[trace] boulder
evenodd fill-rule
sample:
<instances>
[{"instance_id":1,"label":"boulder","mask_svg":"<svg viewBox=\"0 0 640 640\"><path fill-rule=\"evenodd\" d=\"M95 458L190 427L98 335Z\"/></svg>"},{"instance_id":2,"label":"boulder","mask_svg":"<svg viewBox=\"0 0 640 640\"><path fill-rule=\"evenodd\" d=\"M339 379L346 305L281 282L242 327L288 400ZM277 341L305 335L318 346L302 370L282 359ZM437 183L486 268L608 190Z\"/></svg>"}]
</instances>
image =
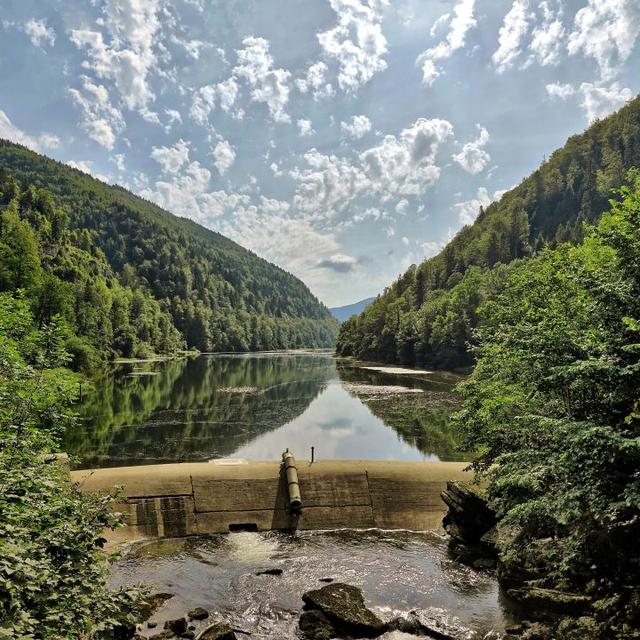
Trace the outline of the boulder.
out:
<instances>
[{"instance_id":1,"label":"boulder","mask_svg":"<svg viewBox=\"0 0 640 640\"><path fill-rule=\"evenodd\" d=\"M217 622L208 627L198 636L198 640L238 640L232 627L225 623Z\"/></svg>"},{"instance_id":2,"label":"boulder","mask_svg":"<svg viewBox=\"0 0 640 640\"><path fill-rule=\"evenodd\" d=\"M309 640L330 640L336 637L338 632L332 623L322 611L316 610L303 611L299 621L299 629L303 637Z\"/></svg>"},{"instance_id":3,"label":"boulder","mask_svg":"<svg viewBox=\"0 0 640 640\"><path fill-rule=\"evenodd\" d=\"M138 603L135 608L136 614L140 622L145 622L168 600L173 597L173 594L167 593L156 593L144 598L144 600Z\"/></svg>"},{"instance_id":4,"label":"boulder","mask_svg":"<svg viewBox=\"0 0 640 640\"><path fill-rule=\"evenodd\" d=\"M176 634L172 633L174 632L168 629L166 629L161 632L157 634L155 634L149 637L148 640L164 640L177 637L176 636Z\"/></svg>"},{"instance_id":5,"label":"boulder","mask_svg":"<svg viewBox=\"0 0 640 640\"><path fill-rule=\"evenodd\" d=\"M176 635L180 636L187 631L187 622L184 617L172 620L167 620L164 625L164 629L172 632Z\"/></svg>"},{"instance_id":6,"label":"boulder","mask_svg":"<svg viewBox=\"0 0 640 640\"><path fill-rule=\"evenodd\" d=\"M306 592L302 597L307 609L321 611L340 634L362 637L377 637L385 631L385 624L371 611L365 605L361 590L354 586L341 583L333 583L319 589Z\"/></svg>"},{"instance_id":7,"label":"boulder","mask_svg":"<svg viewBox=\"0 0 640 640\"><path fill-rule=\"evenodd\" d=\"M189 611L187 615L190 620L204 620L209 616L209 612L205 609L201 607L197 607Z\"/></svg>"},{"instance_id":8,"label":"boulder","mask_svg":"<svg viewBox=\"0 0 640 640\"><path fill-rule=\"evenodd\" d=\"M442 492L441 497L449 509L444 518L443 523L445 529L453 539L463 544L470 545L479 544L482 537L496 525L496 518L494 513L489 507L485 496L479 487L468 482L456 481L448 481L446 489Z\"/></svg>"},{"instance_id":9,"label":"boulder","mask_svg":"<svg viewBox=\"0 0 640 640\"><path fill-rule=\"evenodd\" d=\"M541 587L528 586L514 589L508 589L507 594L513 599L530 607L559 613L572 614L579 614L586 610L591 604L591 598L585 595Z\"/></svg>"},{"instance_id":10,"label":"boulder","mask_svg":"<svg viewBox=\"0 0 640 640\"><path fill-rule=\"evenodd\" d=\"M406 615L395 618L388 623L389 629L420 636L425 636L439 640L466 640L473 632L462 624L458 619L442 609L433 607L425 609L411 611Z\"/></svg>"}]
</instances>

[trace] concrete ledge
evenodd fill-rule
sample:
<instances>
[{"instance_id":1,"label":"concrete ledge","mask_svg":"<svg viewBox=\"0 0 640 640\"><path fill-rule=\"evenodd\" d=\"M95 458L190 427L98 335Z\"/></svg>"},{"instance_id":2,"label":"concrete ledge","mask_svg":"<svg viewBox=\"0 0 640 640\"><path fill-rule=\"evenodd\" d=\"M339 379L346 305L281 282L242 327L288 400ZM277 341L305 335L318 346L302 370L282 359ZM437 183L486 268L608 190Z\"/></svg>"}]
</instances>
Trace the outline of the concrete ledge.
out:
<instances>
[{"instance_id":1,"label":"concrete ledge","mask_svg":"<svg viewBox=\"0 0 640 640\"><path fill-rule=\"evenodd\" d=\"M260 531L275 530L355 528L411 529L416 530L439 529L445 506L439 495L449 480L468 480L467 463L449 462L341 461L297 462L303 508L299 515L289 514L286 483L279 462L238 461L226 464L198 463L171 464L73 471L70 475L83 491L100 492L122 485L125 498L117 507L125 513L127 525L110 536L111 542L156 537L176 537L227 532L244 529Z\"/></svg>"}]
</instances>

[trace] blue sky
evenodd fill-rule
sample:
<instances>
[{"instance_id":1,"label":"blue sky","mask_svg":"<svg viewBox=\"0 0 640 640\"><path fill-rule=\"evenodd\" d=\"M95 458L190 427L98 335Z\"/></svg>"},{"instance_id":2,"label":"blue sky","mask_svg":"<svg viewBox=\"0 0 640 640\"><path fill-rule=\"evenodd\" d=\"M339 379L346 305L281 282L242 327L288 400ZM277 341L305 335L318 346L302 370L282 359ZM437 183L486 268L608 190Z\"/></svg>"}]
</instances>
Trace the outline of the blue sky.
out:
<instances>
[{"instance_id":1,"label":"blue sky","mask_svg":"<svg viewBox=\"0 0 640 640\"><path fill-rule=\"evenodd\" d=\"M472 222L480 208L517 183L572 134L582 131L591 120L617 109L640 91L640 0L268 0L4 0L0 36L0 136L13 139L110 182L120 184L174 212L221 232L298 276L328 305L346 304L378 293L408 266L436 253L462 225Z\"/></svg>"}]
</instances>

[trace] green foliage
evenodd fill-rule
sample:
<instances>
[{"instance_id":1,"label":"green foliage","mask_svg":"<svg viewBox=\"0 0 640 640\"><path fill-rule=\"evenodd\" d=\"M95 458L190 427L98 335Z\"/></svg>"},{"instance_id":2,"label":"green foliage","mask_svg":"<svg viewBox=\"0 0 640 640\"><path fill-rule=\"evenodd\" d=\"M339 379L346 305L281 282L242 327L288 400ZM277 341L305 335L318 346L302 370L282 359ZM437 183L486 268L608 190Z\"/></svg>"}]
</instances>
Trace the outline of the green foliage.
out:
<instances>
[{"instance_id":1,"label":"green foliage","mask_svg":"<svg viewBox=\"0 0 640 640\"><path fill-rule=\"evenodd\" d=\"M620 584L637 584L640 558L636 542L640 533L640 323L640 178L636 172L629 176L634 187L623 187L607 212L579 246L563 245L513 267L501 291L481 306L476 367L469 381L462 386L465 406L459 417L469 448L480 451L475 467L490 480L489 493L504 530L511 530L500 549L505 566L517 566L533 579L582 585L594 576Z\"/></svg>"},{"instance_id":2,"label":"green foliage","mask_svg":"<svg viewBox=\"0 0 640 640\"><path fill-rule=\"evenodd\" d=\"M189 220L177 217L119 187L109 186L65 165L53 161L7 141L0 141L0 167L13 174L0 183L0 203L19 199L21 208L38 214L28 222L38 230L42 216L47 220L43 230L54 246L66 232L74 249L83 251L85 268L111 272L124 290L140 292L157 303L161 312L168 315L188 346L203 351L240 351L305 347L333 347L338 323L300 280L220 235L204 228ZM126 355L159 351L158 346L144 337L145 329L123 327L122 331L98 326L109 318L109 313L98 307L86 330L113 336L114 351ZM99 285L95 291L88 283L83 296L94 300L103 294ZM19 195L16 180L31 186ZM0 243L0 283L2 279L2 247ZM48 190L47 196L42 195L41 187ZM120 310L116 308L115 315L121 319ZM64 230L68 219L69 232Z\"/></svg>"},{"instance_id":3,"label":"green foliage","mask_svg":"<svg viewBox=\"0 0 640 640\"><path fill-rule=\"evenodd\" d=\"M112 592L106 587L107 573L106 558L101 550L103 529L117 525L117 516L108 509L109 496L84 496L71 484L69 475L50 452L56 447L57 436L75 419L70 409L78 388L79 377L62 367L69 359L63 347L66 335L58 318L38 329L26 300L2 293L0 297L0 638L46 640L97 638L123 621L135 602L136 592Z\"/></svg>"},{"instance_id":4,"label":"green foliage","mask_svg":"<svg viewBox=\"0 0 640 640\"><path fill-rule=\"evenodd\" d=\"M408 270L359 316L343 324L337 340L337 351L341 355L391 362L420 363L449 368L472 365L474 359L468 345L474 343L473 330L477 323L477 308L499 285L505 273L504 264L535 256L547 246L552 247L564 242L579 243L584 236L584 223L594 223L607 208L611 189L622 186L626 170L640 165L640 97L615 114L594 124L584 134L572 137L530 176L480 213L473 225L464 227L440 254Z\"/></svg>"}]
</instances>

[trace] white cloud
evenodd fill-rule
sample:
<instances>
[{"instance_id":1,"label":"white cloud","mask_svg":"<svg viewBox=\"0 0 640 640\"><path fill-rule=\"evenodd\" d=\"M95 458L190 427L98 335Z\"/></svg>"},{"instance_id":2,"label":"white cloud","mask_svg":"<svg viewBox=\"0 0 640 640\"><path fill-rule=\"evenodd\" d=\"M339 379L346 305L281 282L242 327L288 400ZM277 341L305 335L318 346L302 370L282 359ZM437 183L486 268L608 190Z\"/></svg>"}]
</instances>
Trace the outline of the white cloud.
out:
<instances>
[{"instance_id":1,"label":"white cloud","mask_svg":"<svg viewBox=\"0 0 640 640\"><path fill-rule=\"evenodd\" d=\"M560 60L561 49L564 45L565 29L562 22L562 12L560 7L556 12L551 7L548 1L544 1L539 3L539 8L542 12L543 17L542 22L533 29L532 37L530 48L533 55L542 66L557 65Z\"/></svg>"},{"instance_id":2,"label":"white cloud","mask_svg":"<svg viewBox=\"0 0 640 640\"><path fill-rule=\"evenodd\" d=\"M329 0L332 8L337 13L338 25L328 31L317 34L318 40L325 54L337 61L339 66L338 85L343 91L352 92L368 82L377 73L385 70L388 66L383 57L387 51L387 43L380 24L382 8L387 4L387 0Z\"/></svg>"},{"instance_id":3,"label":"white cloud","mask_svg":"<svg viewBox=\"0 0 640 640\"><path fill-rule=\"evenodd\" d=\"M289 172L289 176L298 182L293 204L300 210L318 216L330 216L345 209L357 196L378 197L384 202L395 196L421 195L427 187L437 181L440 175L440 168L435 164L436 154L441 144L453 134L453 126L445 120L420 118L397 136L387 134L381 143L362 152L355 162L333 155L325 155L313 148L303 156L308 166L303 169L297 168Z\"/></svg>"},{"instance_id":4,"label":"white cloud","mask_svg":"<svg viewBox=\"0 0 640 640\"><path fill-rule=\"evenodd\" d=\"M189 143L181 139L170 147L153 147L150 157L157 162L161 166L163 173L173 175L177 174L180 169L189 161Z\"/></svg>"},{"instance_id":5,"label":"white cloud","mask_svg":"<svg viewBox=\"0 0 640 640\"><path fill-rule=\"evenodd\" d=\"M341 129L344 134L353 139L359 139L363 137L371 130L372 124L368 117L364 115L357 115L352 117L350 122L341 121Z\"/></svg>"},{"instance_id":6,"label":"white cloud","mask_svg":"<svg viewBox=\"0 0 640 640\"><path fill-rule=\"evenodd\" d=\"M435 256L444 247L444 243L440 242L432 241L427 241L423 243L422 242L421 247L424 252L424 257L427 258Z\"/></svg>"},{"instance_id":7,"label":"white cloud","mask_svg":"<svg viewBox=\"0 0 640 640\"><path fill-rule=\"evenodd\" d=\"M331 85L325 83L325 78L328 68L324 62L320 61L310 66L307 70L305 77L296 79L295 83L300 93L305 94L312 92L315 100L319 100L323 97L330 97L334 91Z\"/></svg>"},{"instance_id":8,"label":"white cloud","mask_svg":"<svg viewBox=\"0 0 640 640\"><path fill-rule=\"evenodd\" d=\"M395 210L399 215L406 215L409 206L409 202L406 198L402 198L396 205Z\"/></svg>"},{"instance_id":9,"label":"white cloud","mask_svg":"<svg viewBox=\"0 0 640 640\"><path fill-rule=\"evenodd\" d=\"M9 140L34 150L38 151L44 148L57 148L61 145L59 138L53 134L47 133L43 133L37 138L30 135L23 130L13 124L8 116L4 111L0 109L0 138Z\"/></svg>"},{"instance_id":10,"label":"white cloud","mask_svg":"<svg viewBox=\"0 0 640 640\"><path fill-rule=\"evenodd\" d=\"M512 7L506 15L499 32L499 46L492 56L492 60L497 67L500 73L511 66L520 54L523 41L529 31L530 23L532 17L529 11L529 7L528 0L514 0Z\"/></svg>"},{"instance_id":11,"label":"white cloud","mask_svg":"<svg viewBox=\"0 0 640 640\"><path fill-rule=\"evenodd\" d=\"M630 56L640 32L640 3L636 0L589 0L588 5L577 12L574 22L574 30L570 35L568 43L569 53L573 55L582 52L585 56L592 57L598 65L602 80L610 80L617 76L622 66Z\"/></svg>"},{"instance_id":12,"label":"white cloud","mask_svg":"<svg viewBox=\"0 0 640 640\"><path fill-rule=\"evenodd\" d=\"M65 163L66 165L83 172L91 175L92 171L91 166L92 168L93 162L91 161L76 161L70 160Z\"/></svg>"},{"instance_id":13,"label":"white cloud","mask_svg":"<svg viewBox=\"0 0 640 640\"><path fill-rule=\"evenodd\" d=\"M583 100L581 104L590 122L596 119L605 117L622 106L627 102L633 98L633 94L629 88L623 87L618 83L613 83L608 87L595 85L591 83L581 83L580 90Z\"/></svg>"},{"instance_id":14,"label":"white cloud","mask_svg":"<svg viewBox=\"0 0 640 640\"><path fill-rule=\"evenodd\" d=\"M358 261L354 257L338 253L330 256L319 262L318 266L322 268L331 270L340 273L346 273L352 271L357 265Z\"/></svg>"},{"instance_id":15,"label":"white cloud","mask_svg":"<svg viewBox=\"0 0 640 640\"><path fill-rule=\"evenodd\" d=\"M440 42L435 46L428 49L418 56L416 63L422 66L423 78L423 83L430 87L442 71L437 67L436 62L447 59L456 51L464 47L467 33L471 29L476 26L477 22L474 16L475 0L461 0L453 9L453 15L449 22L449 30L445 39ZM440 17L432 29L432 35L437 24L445 18L449 19L449 13Z\"/></svg>"},{"instance_id":16,"label":"white cloud","mask_svg":"<svg viewBox=\"0 0 640 640\"><path fill-rule=\"evenodd\" d=\"M112 150L115 144L116 137L125 127L125 123L120 111L111 104L107 89L102 85L96 84L86 76L82 76L83 91L75 89L69 89L69 93L75 103L82 111L81 127L89 137L107 149Z\"/></svg>"},{"instance_id":17,"label":"white cloud","mask_svg":"<svg viewBox=\"0 0 640 640\"><path fill-rule=\"evenodd\" d=\"M300 136L307 136L314 135L315 131L310 120L306 119L298 119L296 124L299 132Z\"/></svg>"},{"instance_id":18,"label":"white cloud","mask_svg":"<svg viewBox=\"0 0 640 640\"><path fill-rule=\"evenodd\" d=\"M237 82L232 76L225 81L201 87L194 95L190 111L190 117L199 124L205 125L209 115L215 107L217 102L224 111L228 112L235 103L239 89Z\"/></svg>"},{"instance_id":19,"label":"white cloud","mask_svg":"<svg viewBox=\"0 0 640 640\"><path fill-rule=\"evenodd\" d=\"M130 109L143 109L156 98L148 77L157 67L158 59L154 51L154 46L160 27L159 13L160 7L159 0L105 0L103 11L104 17L99 24L104 25L109 42L105 42L105 33L84 29L71 30L70 40L79 48L87 50L88 59L83 64L84 68L91 69L99 78L113 81L124 104Z\"/></svg>"},{"instance_id":20,"label":"white cloud","mask_svg":"<svg viewBox=\"0 0 640 640\"><path fill-rule=\"evenodd\" d=\"M562 99L564 100L574 95L575 91L574 87L570 84L555 83L551 83L546 85L546 90L549 96Z\"/></svg>"},{"instance_id":21,"label":"white cloud","mask_svg":"<svg viewBox=\"0 0 640 640\"><path fill-rule=\"evenodd\" d=\"M223 140L217 143L212 153L214 159L214 163L220 175L224 175L233 164L235 160L236 156L235 150L228 141Z\"/></svg>"},{"instance_id":22,"label":"white cloud","mask_svg":"<svg viewBox=\"0 0 640 640\"><path fill-rule=\"evenodd\" d=\"M54 46L56 38L56 34L54 29L48 25L45 19L37 20L31 19L25 23L23 27L24 32L28 35L33 45L42 48L45 43L52 47Z\"/></svg>"},{"instance_id":23,"label":"white cloud","mask_svg":"<svg viewBox=\"0 0 640 640\"><path fill-rule=\"evenodd\" d=\"M465 225L469 225L473 223L477 216L480 210L480 207L487 207L492 201L489 195L488 190L484 187L479 187L476 197L466 201L457 203L453 206L457 209L460 224Z\"/></svg>"},{"instance_id":24,"label":"white cloud","mask_svg":"<svg viewBox=\"0 0 640 640\"><path fill-rule=\"evenodd\" d=\"M290 116L283 110L289 99L290 88L289 84L290 72L283 69L273 69L273 59L269 52L269 42L262 38L248 37L243 40L243 48L237 51L238 62L233 71L234 75L247 81L251 89L251 97L252 101L266 104L274 121L279 122L290 122Z\"/></svg>"},{"instance_id":25,"label":"white cloud","mask_svg":"<svg viewBox=\"0 0 640 640\"><path fill-rule=\"evenodd\" d=\"M466 143L458 154L453 154L453 159L467 172L475 175L481 172L491 159L490 155L483 147L486 145L490 138L488 131L483 127L477 125L479 132L478 138L471 142Z\"/></svg>"}]
</instances>

